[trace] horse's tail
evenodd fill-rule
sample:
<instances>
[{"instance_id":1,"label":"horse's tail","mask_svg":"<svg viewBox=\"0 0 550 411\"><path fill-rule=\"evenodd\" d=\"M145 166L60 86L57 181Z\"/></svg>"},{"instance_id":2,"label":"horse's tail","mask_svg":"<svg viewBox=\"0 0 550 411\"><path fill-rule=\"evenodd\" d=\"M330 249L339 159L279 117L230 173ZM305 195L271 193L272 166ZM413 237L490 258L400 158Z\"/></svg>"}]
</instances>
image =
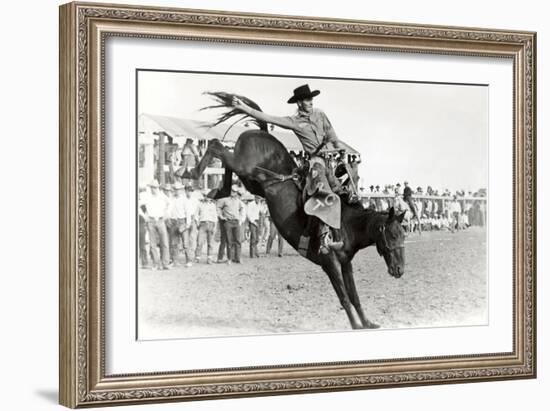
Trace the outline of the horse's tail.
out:
<instances>
[{"instance_id":1,"label":"horse's tail","mask_svg":"<svg viewBox=\"0 0 550 411\"><path fill-rule=\"evenodd\" d=\"M262 111L259 105L247 97L227 92L216 91L214 92L206 92L202 93L210 96L220 104L204 107L201 110L217 108L224 108L228 109L223 113L213 122L208 127L214 127L227 120L239 116L239 117L230 127L245 119L257 125L262 130L267 132L268 130L267 123L253 118L242 111L233 107L232 101L235 97L241 100L249 106L259 111Z\"/></svg>"}]
</instances>

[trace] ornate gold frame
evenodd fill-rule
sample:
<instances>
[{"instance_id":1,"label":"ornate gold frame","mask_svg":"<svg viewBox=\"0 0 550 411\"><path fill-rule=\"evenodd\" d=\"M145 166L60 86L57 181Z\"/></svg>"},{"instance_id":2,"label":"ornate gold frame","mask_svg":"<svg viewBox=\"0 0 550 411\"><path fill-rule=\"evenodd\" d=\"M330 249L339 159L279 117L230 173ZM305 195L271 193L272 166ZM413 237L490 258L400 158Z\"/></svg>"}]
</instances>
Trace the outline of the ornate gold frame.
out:
<instances>
[{"instance_id":1,"label":"ornate gold frame","mask_svg":"<svg viewBox=\"0 0 550 411\"><path fill-rule=\"evenodd\" d=\"M536 281L536 180L535 103L536 33L528 32L401 24L197 10L172 9L84 3L71 3L60 7L60 362L60 403L69 407L95 406L175 400L189 400L417 385L422 384L468 382L518 378L533 378L536 374ZM470 356L404 359L400 360L284 366L211 371L114 376L105 375L103 363L104 320L103 316L104 232L103 72L104 42L108 36L127 36L148 38L197 39L213 41L362 49L461 55L494 56L513 59L514 65L514 269L514 352Z\"/></svg>"}]
</instances>

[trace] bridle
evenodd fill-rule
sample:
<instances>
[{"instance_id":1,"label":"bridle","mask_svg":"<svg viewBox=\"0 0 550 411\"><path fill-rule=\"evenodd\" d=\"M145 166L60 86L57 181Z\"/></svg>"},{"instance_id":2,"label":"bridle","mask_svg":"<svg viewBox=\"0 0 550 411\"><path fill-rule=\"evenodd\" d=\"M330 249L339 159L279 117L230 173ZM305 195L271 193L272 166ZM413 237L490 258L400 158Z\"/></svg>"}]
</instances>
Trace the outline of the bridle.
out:
<instances>
[{"instance_id":1,"label":"bridle","mask_svg":"<svg viewBox=\"0 0 550 411\"><path fill-rule=\"evenodd\" d=\"M404 245L398 246L389 246L386 235L386 228L385 224L383 225L382 226L381 235L383 242L383 246L379 245L379 242L376 242L376 247L379 254L380 256L385 255L393 251L400 249L404 249Z\"/></svg>"}]
</instances>

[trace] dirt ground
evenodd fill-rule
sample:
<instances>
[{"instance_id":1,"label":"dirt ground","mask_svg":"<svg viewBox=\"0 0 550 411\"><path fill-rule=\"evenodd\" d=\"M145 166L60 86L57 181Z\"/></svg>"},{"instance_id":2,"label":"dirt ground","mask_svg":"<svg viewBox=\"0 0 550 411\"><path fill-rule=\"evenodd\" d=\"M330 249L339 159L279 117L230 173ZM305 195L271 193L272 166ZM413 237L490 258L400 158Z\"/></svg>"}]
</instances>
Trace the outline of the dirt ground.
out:
<instances>
[{"instance_id":1,"label":"dirt ground","mask_svg":"<svg viewBox=\"0 0 550 411\"><path fill-rule=\"evenodd\" d=\"M140 339L190 338L212 336L269 334L278 333L349 330L347 318L325 273L317 266L300 256L286 244L284 257L275 255L253 259L247 258L248 244L243 244L243 264L195 264L190 268L175 268L168 271L138 270L138 334ZM353 260L357 288L367 317L386 329L401 328L479 325L487 323L486 231L477 227L456 233L436 232L409 235L406 242L406 261L405 274L399 280L390 276L382 259L373 247L360 251Z\"/></svg>"}]
</instances>

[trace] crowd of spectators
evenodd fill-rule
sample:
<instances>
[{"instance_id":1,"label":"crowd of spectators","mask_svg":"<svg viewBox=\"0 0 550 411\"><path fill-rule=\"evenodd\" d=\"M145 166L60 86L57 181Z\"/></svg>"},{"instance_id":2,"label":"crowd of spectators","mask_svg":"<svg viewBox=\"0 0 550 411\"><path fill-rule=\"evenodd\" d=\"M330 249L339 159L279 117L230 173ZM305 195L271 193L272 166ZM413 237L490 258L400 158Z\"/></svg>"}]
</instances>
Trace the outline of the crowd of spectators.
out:
<instances>
[{"instance_id":1,"label":"crowd of spectators","mask_svg":"<svg viewBox=\"0 0 550 411\"><path fill-rule=\"evenodd\" d=\"M241 263L241 246L246 240L249 244L249 258L260 258L259 246L265 246L265 254L269 256L275 238L278 243L278 256L282 257L284 241L270 217L268 208L264 200L245 191L243 187L237 183L232 186L230 197L215 200L211 199L213 191L195 189L192 184L159 184L155 179L145 187L140 187L138 208L139 220L139 253L141 267L146 269L165 270L180 266L190 267L195 263ZM206 257L202 256L206 247ZM214 249L217 243L217 253Z\"/></svg>"},{"instance_id":2,"label":"crowd of spectators","mask_svg":"<svg viewBox=\"0 0 550 411\"><path fill-rule=\"evenodd\" d=\"M407 190L408 184L404 181L404 184L386 185L382 188L378 185L372 185L367 189L360 187L360 195L364 207L378 211L386 211L393 206L397 212L406 212L404 221L404 225L408 231L441 230L447 230L453 232L473 226L486 226L486 189L481 189L475 192L462 190L458 190L453 193L447 189L442 190L434 189L429 186L424 190L420 187ZM407 201L407 191L409 191L411 199ZM413 218L418 215L418 219Z\"/></svg>"}]
</instances>

